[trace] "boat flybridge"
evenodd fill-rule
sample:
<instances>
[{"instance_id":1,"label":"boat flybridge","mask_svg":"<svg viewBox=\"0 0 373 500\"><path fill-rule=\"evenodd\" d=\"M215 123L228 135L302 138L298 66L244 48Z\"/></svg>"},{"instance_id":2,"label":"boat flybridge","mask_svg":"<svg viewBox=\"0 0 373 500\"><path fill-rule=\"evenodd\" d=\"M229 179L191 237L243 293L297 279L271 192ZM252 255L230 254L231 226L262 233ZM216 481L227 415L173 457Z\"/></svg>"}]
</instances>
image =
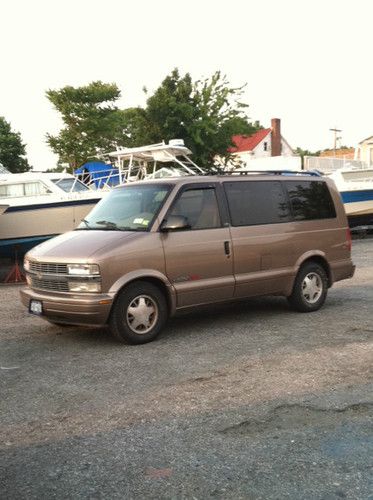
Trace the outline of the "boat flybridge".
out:
<instances>
[{"instance_id":1,"label":"boat flybridge","mask_svg":"<svg viewBox=\"0 0 373 500\"><path fill-rule=\"evenodd\" d=\"M113 152L109 153L109 157L115 158L115 163L118 169L120 178L120 183L149 179L169 177L176 177L188 175L202 175L206 172L190 159L192 152L184 145L184 141L180 139L173 139L167 144L164 142L140 147L130 148L120 148Z\"/></svg>"}]
</instances>

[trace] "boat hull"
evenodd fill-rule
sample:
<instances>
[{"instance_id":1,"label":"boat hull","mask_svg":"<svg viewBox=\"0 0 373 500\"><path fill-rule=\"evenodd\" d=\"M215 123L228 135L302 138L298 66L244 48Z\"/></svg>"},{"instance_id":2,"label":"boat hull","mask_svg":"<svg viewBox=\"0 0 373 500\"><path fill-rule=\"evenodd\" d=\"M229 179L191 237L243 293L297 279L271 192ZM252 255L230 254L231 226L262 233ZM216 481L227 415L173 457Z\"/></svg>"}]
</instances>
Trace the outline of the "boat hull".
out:
<instances>
[{"instance_id":1,"label":"boat hull","mask_svg":"<svg viewBox=\"0 0 373 500\"><path fill-rule=\"evenodd\" d=\"M350 227L365 226L373 226L373 189L366 190L342 191L341 195L344 205L349 222Z\"/></svg>"},{"instance_id":2,"label":"boat hull","mask_svg":"<svg viewBox=\"0 0 373 500\"><path fill-rule=\"evenodd\" d=\"M96 204L100 198L94 199L77 200L55 203L49 203L38 205L31 205L8 207L4 213L0 216L0 257L6 257L13 256L17 248L19 253L24 253L34 246L45 240L54 236L74 229Z\"/></svg>"}]
</instances>

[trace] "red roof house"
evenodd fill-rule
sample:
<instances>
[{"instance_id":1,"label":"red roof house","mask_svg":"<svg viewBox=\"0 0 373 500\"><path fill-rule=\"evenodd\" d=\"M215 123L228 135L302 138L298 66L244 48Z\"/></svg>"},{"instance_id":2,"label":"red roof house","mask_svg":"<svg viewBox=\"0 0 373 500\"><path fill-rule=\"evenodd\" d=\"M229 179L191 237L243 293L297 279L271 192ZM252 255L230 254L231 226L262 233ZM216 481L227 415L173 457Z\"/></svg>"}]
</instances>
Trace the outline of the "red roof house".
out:
<instances>
[{"instance_id":1,"label":"red roof house","mask_svg":"<svg viewBox=\"0 0 373 500\"><path fill-rule=\"evenodd\" d=\"M281 124L280 119L275 118L271 120L271 128L262 129L249 136L241 135L236 135L232 137L233 146L229 148L229 152L238 156L244 156L248 155L256 157L283 156L289 156L293 155L293 150L281 135Z\"/></svg>"}]
</instances>

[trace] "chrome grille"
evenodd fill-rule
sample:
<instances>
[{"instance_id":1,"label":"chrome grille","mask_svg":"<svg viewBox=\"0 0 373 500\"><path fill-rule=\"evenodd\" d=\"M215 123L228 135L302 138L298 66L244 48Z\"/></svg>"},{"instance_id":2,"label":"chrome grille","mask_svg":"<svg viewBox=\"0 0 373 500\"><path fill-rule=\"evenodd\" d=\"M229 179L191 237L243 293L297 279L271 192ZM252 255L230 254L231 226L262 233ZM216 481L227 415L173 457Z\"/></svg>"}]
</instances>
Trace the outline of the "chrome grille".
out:
<instances>
[{"instance_id":1,"label":"chrome grille","mask_svg":"<svg viewBox=\"0 0 373 500\"><path fill-rule=\"evenodd\" d=\"M44 274L63 274L67 275L68 273L66 264L35 262L31 261L29 262L30 268L30 272L32 272Z\"/></svg>"},{"instance_id":2,"label":"chrome grille","mask_svg":"<svg viewBox=\"0 0 373 500\"><path fill-rule=\"evenodd\" d=\"M30 287L36 289L45 290L49 290L61 292L69 292L68 281L63 281L43 279L39 279L33 276L29 275L30 283Z\"/></svg>"}]
</instances>

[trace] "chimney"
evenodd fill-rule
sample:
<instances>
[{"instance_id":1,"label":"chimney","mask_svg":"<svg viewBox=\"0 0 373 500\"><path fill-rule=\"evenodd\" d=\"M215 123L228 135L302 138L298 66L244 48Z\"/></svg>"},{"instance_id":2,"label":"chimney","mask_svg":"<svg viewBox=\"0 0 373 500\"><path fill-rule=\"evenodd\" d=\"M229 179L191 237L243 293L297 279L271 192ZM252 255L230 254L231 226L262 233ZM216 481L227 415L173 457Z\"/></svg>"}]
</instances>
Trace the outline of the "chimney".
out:
<instances>
[{"instance_id":1,"label":"chimney","mask_svg":"<svg viewBox=\"0 0 373 500\"><path fill-rule=\"evenodd\" d=\"M271 156L281 156L282 151L281 138L281 123L280 119L274 117L271 121Z\"/></svg>"}]
</instances>

